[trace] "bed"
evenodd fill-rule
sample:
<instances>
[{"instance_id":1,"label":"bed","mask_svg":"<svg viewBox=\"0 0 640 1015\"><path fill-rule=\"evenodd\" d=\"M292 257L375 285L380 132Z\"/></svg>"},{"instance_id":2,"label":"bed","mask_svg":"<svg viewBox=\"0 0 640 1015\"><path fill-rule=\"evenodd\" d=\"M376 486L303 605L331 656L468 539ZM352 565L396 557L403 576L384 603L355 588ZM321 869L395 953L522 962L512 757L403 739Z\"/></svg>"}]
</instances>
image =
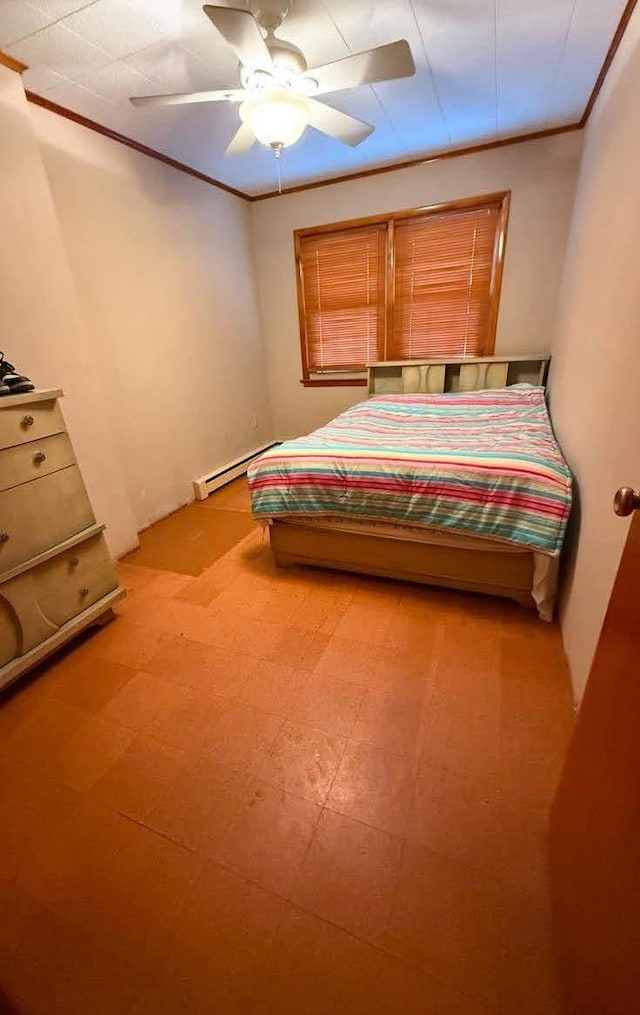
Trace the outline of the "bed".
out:
<instances>
[{"instance_id":1,"label":"bed","mask_svg":"<svg viewBox=\"0 0 640 1015\"><path fill-rule=\"evenodd\" d=\"M558 564L571 503L571 475L554 437L546 406L544 383L549 360L530 356L372 364L369 368L368 399L353 406L319 430L271 449L250 467L248 474L254 517L268 525L274 558L279 565L303 564L351 571L504 596L537 608L542 619L552 619L557 590Z\"/></svg>"}]
</instances>

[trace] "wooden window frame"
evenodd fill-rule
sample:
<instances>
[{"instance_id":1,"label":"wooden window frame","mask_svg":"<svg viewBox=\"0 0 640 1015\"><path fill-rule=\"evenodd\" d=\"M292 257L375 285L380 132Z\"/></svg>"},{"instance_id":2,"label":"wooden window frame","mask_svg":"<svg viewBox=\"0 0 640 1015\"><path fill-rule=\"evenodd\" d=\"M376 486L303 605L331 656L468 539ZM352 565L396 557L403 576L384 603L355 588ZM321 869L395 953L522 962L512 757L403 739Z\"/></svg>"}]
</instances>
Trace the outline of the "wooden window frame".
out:
<instances>
[{"instance_id":1,"label":"wooden window frame","mask_svg":"<svg viewBox=\"0 0 640 1015\"><path fill-rule=\"evenodd\" d=\"M366 377L340 376L354 371L336 371L334 375L321 377L310 373L307 357L307 342L301 248L301 242L303 238L372 225L386 224L385 293L385 332L382 343L385 353L382 359L386 359L386 351L393 324L395 291L394 262L395 245L394 240L395 223L403 220L466 210L481 209L491 205L498 205L499 213L491 281L489 319L486 347L482 354L489 356L494 352L502 284L511 195L511 191L502 191L493 193L378 215L342 221L294 230L294 244L302 372L301 385L308 387L366 386Z\"/></svg>"}]
</instances>

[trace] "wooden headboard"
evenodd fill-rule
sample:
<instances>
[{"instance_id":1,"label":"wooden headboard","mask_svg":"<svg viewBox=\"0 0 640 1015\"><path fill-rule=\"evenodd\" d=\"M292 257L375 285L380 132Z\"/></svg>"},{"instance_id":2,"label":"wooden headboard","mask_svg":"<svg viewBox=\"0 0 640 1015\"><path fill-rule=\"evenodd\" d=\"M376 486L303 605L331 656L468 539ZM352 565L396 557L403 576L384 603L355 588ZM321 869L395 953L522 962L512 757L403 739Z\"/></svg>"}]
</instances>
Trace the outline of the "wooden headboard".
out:
<instances>
[{"instance_id":1,"label":"wooden headboard","mask_svg":"<svg viewBox=\"0 0 640 1015\"><path fill-rule=\"evenodd\" d=\"M545 386L550 357L530 356L500 356L469 358L439 358L417 361L381 361L368 364L368 396L379 394L439 393L500 388L517 383L528 383Z\"/></svg>"}]
</instances>

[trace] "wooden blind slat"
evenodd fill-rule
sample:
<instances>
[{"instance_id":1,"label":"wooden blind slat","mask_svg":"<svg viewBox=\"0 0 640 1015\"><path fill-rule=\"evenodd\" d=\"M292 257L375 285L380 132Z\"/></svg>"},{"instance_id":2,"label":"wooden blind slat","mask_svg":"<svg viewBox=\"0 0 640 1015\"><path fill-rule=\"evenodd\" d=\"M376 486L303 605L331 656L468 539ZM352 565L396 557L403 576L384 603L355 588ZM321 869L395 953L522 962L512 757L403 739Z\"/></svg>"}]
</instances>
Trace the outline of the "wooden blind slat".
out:
<instances>
[{"instance_id":1,"label":"wooden blind slat","mask_svg":"<svg viewBox=\"0 0 640 1015\"><path fill-rule=\"evenodd\" d=\"M394 360L443 356L481 355L486 352L489 324L494 256L500 213L498 205L401 221L396 223L395 236L394 306L392 331L388 345L388 356Z\"/></svg>"},{"instance_id":2,"label":"wooden blind slat","mask_svg":"<svg viewBox=\"0 0 640 1015\"><path fill-rule=\"evenodd\" d=\"M321 372L362 370L370 360L394 360L487 355L492 352L502 265L502 246L509 196L500 194L475 202L466 201L409 216L403 214L320 229L317 233L302 231L296 236L299 277L299 295L304 376Z\"/></svg>"},{"instance_id":3,"label":"wooden blind slat","mask_svg":"<svg viewBox=\"0 0 640 1015\"><path fill-rule=\"evenodd\" d=\"M385 224L368 227L306 237L300 241L300 255L304 306L306 355L308 370L314 373L329 369L363 369L366 363L381 356L384 330L385 282Z\"/></svg>"}]
</instances>

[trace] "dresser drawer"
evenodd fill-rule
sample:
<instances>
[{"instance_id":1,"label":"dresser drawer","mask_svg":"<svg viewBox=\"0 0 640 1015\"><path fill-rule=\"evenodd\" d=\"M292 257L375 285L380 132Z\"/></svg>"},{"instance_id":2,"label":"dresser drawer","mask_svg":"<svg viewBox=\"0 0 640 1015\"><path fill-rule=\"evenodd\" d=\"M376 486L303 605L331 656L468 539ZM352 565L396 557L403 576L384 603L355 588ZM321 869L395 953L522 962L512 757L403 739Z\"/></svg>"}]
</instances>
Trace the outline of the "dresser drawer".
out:
<instances>
[{"instance_id":1,"label":"dresser drawer","mask_svg":"<svg viewBox=\"0 0 640 1015\"><path fill-rule=\"evenodd\" d=\"M115 568L110 558L103 536L99 534L42 564L33 570L32 575L35 598L42 613L46 619L57 626L62 625L118 587L118 580Z\"/></svg>"},{"instance_id":2,"label":"dresser drawer","mask_svg":"<svg viewBox=\"0 0 640 1015\"><path fill-rule=\"evenodd\" d=\"M0 451L0 491L7 490L31 480L39 478L75 464L75 457L69 437L65 432L53 436L37 440Z\"/></svg>"},{"instance_id":3,"label":"dresser drawer","mask_svg":"<svg viewBox=\"0 0 640 1015\"><path fill-rule=\"evenodd\" d=\"M0 402L0 449L12 447L65 431L65 425L61 410L56 400L46 401L16 405L6 404L9 400L9 396Z\"/></svg>"},{"instance_id":4,"label":"dresser drawer","mask_svg":"<svg viewBox=\"0 0 640 1015\"><path fill-rule=\"evenodd\" d=\"M61 542L94 523L94 516L79 469L74 465L0 493L0 575Z\"/></svg>"}]
</instances>

